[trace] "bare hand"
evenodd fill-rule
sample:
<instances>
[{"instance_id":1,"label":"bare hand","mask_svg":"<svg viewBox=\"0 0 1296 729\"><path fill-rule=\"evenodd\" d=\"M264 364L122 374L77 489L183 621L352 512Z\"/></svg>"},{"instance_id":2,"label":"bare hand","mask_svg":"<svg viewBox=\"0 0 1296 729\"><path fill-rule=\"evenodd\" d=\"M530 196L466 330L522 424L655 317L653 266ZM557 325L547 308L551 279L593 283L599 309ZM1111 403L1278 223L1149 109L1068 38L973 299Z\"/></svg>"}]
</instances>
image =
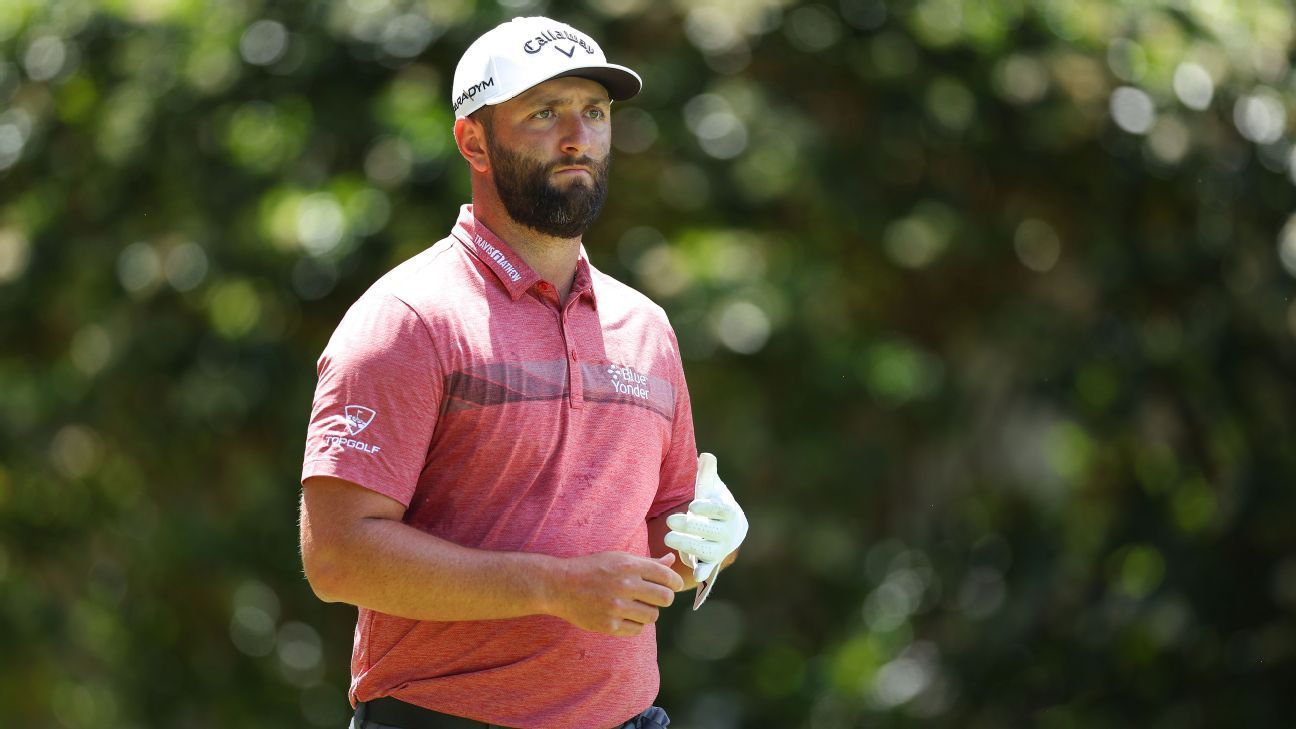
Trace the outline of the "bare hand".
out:
<instances>
[{"instance_id":1,"label":"bare hand","mask_svg":"<svg viewBox=\"0 0 1296 729\"><path fill-rule=\"evenodd\" d=\"M683 580L671 567L675 560L673 551L655 560L621 552L603 552L564 560L550 612L583 629L615 636L631 637L639 634L645 625L655 623L659 615L659 608L671 605L676 591L683 589Z\"/></svg>"}]
</instances>

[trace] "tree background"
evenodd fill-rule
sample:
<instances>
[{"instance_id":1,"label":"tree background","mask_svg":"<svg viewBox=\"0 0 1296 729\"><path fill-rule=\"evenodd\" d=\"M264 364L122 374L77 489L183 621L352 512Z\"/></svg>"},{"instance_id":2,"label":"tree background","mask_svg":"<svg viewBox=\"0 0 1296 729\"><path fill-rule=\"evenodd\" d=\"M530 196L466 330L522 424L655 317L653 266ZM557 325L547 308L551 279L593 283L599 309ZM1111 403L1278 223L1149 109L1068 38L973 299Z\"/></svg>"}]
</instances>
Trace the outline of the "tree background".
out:
<instances>
[{"instance_id":1,"label":"tree background","mask_svg":"<svg viewBox=\"0 0 1296 729\"><path fill-rule=\"evenodd\" d=\"M1296 714L1296 503L1293 163L1292 7L1278 0L1079 2L1053 0L473 2L469 0L7 0L0 4L0 558L0 698L6 725L28 727L342 727L354 608L318 602L301 575L295 534L299 471L316 358L346 307L382 272L445 235L469 189L450 137L449 81L459 55L477 35L512 15L548 13L587 31L646 80L643 95L614 109L616 155L609 206L586 240L595 264L657 299L671 315L685 353L701 448L714 452L753 524L742 559L696 614L682 601L661 620L662 698L680 729L899 727L1286 727Z\"/></svg>"}]
</instances>

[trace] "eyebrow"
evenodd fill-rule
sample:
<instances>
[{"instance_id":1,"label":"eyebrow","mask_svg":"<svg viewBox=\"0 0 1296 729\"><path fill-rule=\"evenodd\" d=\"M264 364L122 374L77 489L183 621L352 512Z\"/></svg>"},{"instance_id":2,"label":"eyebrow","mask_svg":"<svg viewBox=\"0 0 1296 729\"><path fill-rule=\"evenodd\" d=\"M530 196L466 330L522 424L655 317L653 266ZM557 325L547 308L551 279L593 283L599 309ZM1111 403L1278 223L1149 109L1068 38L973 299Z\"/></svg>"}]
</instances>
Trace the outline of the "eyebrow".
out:
<instances>
[{"instance_id":1,"label":"eyebrow","mask_svg":"<svg viewBox=\"0 0 1296 729\"><path fill-rule=\"evenodd\" d=\"M557 106L566 105L573 102L570 97L549 97L551 98L530 100L525 103L547 106ZM586 104L600 105L611 104L611 99L605 96L590 96L585 99Z\"/></svg>"}]
</instances>

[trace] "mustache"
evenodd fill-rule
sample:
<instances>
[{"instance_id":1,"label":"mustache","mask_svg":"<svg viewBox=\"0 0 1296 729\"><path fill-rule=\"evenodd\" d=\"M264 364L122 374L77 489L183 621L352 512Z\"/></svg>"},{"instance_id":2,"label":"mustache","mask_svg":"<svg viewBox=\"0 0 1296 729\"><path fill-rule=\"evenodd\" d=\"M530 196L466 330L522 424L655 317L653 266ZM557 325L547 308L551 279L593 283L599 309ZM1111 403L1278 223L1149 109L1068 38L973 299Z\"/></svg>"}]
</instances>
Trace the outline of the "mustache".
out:
<instances>
[{"instance_id":1,"label":"mustache","mask_svg":"<svg viewBox=\"0 0 1296 729\"><path fill-rule=\"evenodd\" d=\"M602 161L594 159L588 156L583 156L579 157L568 157L562 158L549 165L546 172L552 172L560 167L575 166L582 166L590 168L592 170L597 170L601 167Z\"/></svg>"}]
</instances>

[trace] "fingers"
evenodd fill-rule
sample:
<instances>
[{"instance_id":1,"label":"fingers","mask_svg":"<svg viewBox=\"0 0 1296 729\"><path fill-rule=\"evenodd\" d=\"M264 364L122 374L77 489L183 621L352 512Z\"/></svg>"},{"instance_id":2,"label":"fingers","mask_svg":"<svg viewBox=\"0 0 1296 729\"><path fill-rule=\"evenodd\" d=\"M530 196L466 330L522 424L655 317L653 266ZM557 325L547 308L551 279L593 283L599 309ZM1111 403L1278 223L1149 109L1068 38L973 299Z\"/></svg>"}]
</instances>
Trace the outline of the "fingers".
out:
<instances>
[{"instance_id":1,"label":"fingers","mask_svg":"<svg viewBox=\"0 0 1296 729\"><path fill-rule=\"evenodd\" d=\"M629 621L643 625L652 624L656 622L660 614L658 607L636 600L616 598L613 605L613 613L614 619Z\"/></svg>"},{"instance_id":2,"label":"fingers","mask_svg":"<svg viewBox=\"0 0 1296 729\"><path fill-rule=\"evenodd\" d=\"M638 600L627 597L613 598L608 606L607 627L601 631L615 636L628 637L638 635L645 626L656 623L660 615L660 607L665 607L673 602L674 593L661 586L641 583L645 588L637 594Z\"/></svg>"},{"instance_id":3,"label":"fingers","mask_svg":"<svg viewBox=\"0 0 1296 729\"><path fill-rule=\"evenodd\" d=\"M710 562L699 562L695 568L694 577L697 582L704 582L712 575L716 568L716 563Z\"/></svg>"},{"instance_id":4,"label":"fingers","mask_svg":"<svg viewBox=\"0 0 1296 729\"><path fill-rule=\"evenodd\" d=\"M608 630L603 631L610 635L618 637L634 637L641 633L645 626L641 623L626 619L613 618L610 622Z\"/></svg>"},{"instance_id":5,"label":"fingers","mask_svg":"<svg viewBox=\"0 0 1296 729\"><path fill-rule=\"evenodd\" d=\"M698 467L695 485L695 489L717 478L717 460L714 455L707 453L701 453L698 458Z\"/></svg>"},{"instance_id":6,"label":"fingers","mask_svg":"<svg viewBox=\"0 0 1296 729\"><path fill-rule=\"evenodd\" d=\"M719 522L707 517L690 513L688 514L675 514L667 517L667 525L674 531L711 540L721 541L728 532L726 526Z\"/></svg>"},{"instance_id":7,"label":"fingers","mask_svg":"<svg viewBox=\"0 0 1296 729\"><path fill-rule=\"evenodd\" d=\"M692 515L711 518L724 519L730 518L734 511L733 507L719 500L708 498L699 498L690 503L688 513Z\"/></svg>"},{"instance_id":8,"label":"fingers","mask_svg":"<svg viewBox=\"0 0 1296 729\"><path fill-rule=\"evenodd\" d=\"M571 558L573 567L570 573L576 581L576 588L565 596L568 600L561 611L555 614L580 628L610 635L626 637L640 634L645 626L656 623L662 608L673 604L676 592L684 590L684 578L672 568L679 556L671 552L654 559L618 552L606 552Z\"/></svg>"},{"instance_id":9,"label":"fingers","mask_svg":"<svg viewBox=\"0 0 1296 729\"><path fill-rule=\"evenodd\" d=\"M711 562L719 562L727 554L722 545L699 537L673 530L666 535L664 541L666 545L681 552L686 552L692 554L699 560Z\"/></svg>"},{"instance_id":10,"label":"fingers","mask_svg":"<svg viewBox=\"0 0 1296 729\"><path fill-rule=\"evenodd\" d=\"M694 554L692 551L696 543L703 541L697 538L678 531L672 530L665 535L663 540L665 545L682 553Z\"/></svg>"},{"instance_id":11,"label":"fingers","mask_svg":"<svg viewBox=\"0 0 1296 729\"><path fill-rule=\"evenodd\" d=\"M667 607L673 604L675 592L673 588L651 582L640 580L628 594L629 598L653 607ZM680 588L682 588L682 578L680 578Z\"/></svg>"},{"instance_id":12,"label":"fingers","mask_svg":"<svg viewBox=\"0 0 1296 729\"><path fill-rule=\"evenodd\" d=\"M665 558L647 561L640 573L640 577L648 584L653 584L661 586L671 591L671 597L673 601L673 592L683 590L683 578L669 566L674 560L671 554L672 559L668 563Z\"/></svg>"},{"instance_id":13,"label":"fingers","mask_svg":"<svg viewBox=\"0 0 1296 729\"><path fill-rule=\"evenodd\" d=\"M682 513L668 515L666 522L671 531L680 531L686 529L688 523L686 518L686 514Z\"/></svg>"}]
</instances>

